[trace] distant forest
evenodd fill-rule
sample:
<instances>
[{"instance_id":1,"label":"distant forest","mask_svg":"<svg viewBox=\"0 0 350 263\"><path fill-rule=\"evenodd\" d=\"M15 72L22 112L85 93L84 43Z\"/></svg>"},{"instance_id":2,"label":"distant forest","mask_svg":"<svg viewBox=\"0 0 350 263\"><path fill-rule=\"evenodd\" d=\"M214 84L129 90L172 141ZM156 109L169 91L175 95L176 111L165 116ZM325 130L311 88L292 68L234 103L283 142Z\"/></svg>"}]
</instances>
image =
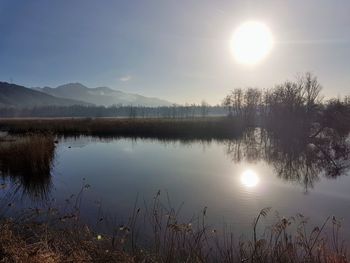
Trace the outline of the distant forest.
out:
<instances>
[{"instance_id":1,"label":"distant forest","mask_svg":"<svg viewBox=\"0 0 350 263\"><path fill-rule=\"evenodd\" d=\"M188 118L214 116L224 116L228 114L228 108L224 106L211 106L206 103L203 103L199 105L190 105L180 106L176 105L170 106L150 107L138 106L112 106L108 107L102 106L85 106L81 105L65 106L46 106L25 108L11 107L6 107L0 108L0 117L113 117L136 118Z\"/></svg>"},{"instance_id":2,"label":"distant forest","mask_svg":"<svg viewBox=\"0 0 350 263\"><path fill-rule=\"evenodd\" d=\"M118 105L109 107L103 106L78 105L62 106L18 107L3 106L0 110L0 117L112 117L135 118L188 118L214 116L226 116L233 117L242 123L246 126L274 125L283 125L283 128L301 121L308 124L323 121L339 126L346 125L350 120L350 96L324 99L321 93L322 88L316 77L309 73L307 73L293 81L287 81L270 89L248 88L245 89L237 88L231 91L223 100L221 105L212 106L204 101L200 104L163 106L155 107Z\"/></svg>"}]
</instances>

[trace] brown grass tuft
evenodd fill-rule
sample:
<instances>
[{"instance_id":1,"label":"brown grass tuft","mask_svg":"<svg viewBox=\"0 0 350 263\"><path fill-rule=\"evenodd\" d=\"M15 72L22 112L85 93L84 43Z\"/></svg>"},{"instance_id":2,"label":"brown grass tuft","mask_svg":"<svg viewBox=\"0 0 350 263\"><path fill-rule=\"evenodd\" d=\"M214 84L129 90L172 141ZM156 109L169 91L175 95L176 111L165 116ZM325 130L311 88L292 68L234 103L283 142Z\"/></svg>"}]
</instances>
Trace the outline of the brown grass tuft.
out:
<instances>
[{"instance_id":1,"label":"brown grass tuft","mask_svg":"<svg viewBox=\"0 0 350 263\"><path fill-rule=\"evenodd\" d=\"M46 224L32 223L22 224L7 220L0 223L0 262L46 263L67 262L134 262L132 258L120 251L108 250L107 240L102 242L96 240L91 232L87 230L66 228L60 229L53 227L48 228Z\"/></svg>"}]
</instances>

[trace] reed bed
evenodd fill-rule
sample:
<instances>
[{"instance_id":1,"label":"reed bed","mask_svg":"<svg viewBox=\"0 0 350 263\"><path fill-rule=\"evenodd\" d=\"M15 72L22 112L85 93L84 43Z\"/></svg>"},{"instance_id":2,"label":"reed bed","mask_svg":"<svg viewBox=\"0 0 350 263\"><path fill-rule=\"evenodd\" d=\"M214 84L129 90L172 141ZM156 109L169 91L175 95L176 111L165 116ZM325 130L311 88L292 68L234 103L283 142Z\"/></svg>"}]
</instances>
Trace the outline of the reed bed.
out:
<instances>
[{"instance_id":1,"label":"reed bed","mask_svg":"<svg viewBox=\"0 0 350 263\"><path fill-rule=\"evenodd\" d=\"M54 164L55 146L54 137L50 135L40 134L31 134L31 135L11 137L11 136L4 137L0 143L0 174L3 178L7 178L16 184L21 186L23 193L26 193L33 197L43 198L48 194L51 183L51 170Z\"/></svg>"},{"instance_id":2,"label":"reed bed","mask_svg":"<svg viewBox=\"0 0 350 263\"><path fill-rule=\"evenodd\" d=\"M0 144L0 155L1 169L3 173L9 172L12 174L26 173L33 175L49 174L51 169L52 161L54 155L55 147L53 136L38 134L32 134L32 135L14 138L10 137Z\"/></svg>"},{"instance_id":3,"label":"reed bed","mask_svg":"<svg viewBox=\"0 0 350 263\"><path fill-rule=\"evenodd\" d=\"M232 118L219 117L206 118L182 119L127 119L105 118L92 118L38 119L0 119L0 130L7 131L11 133L50 133L58 135L83 135L106 136L117 136L132 137L149 138L190 139L194 138L198 139L231 138L235 137L243 131L244 125L239 121Z\"/></svg>"}]
</instances>

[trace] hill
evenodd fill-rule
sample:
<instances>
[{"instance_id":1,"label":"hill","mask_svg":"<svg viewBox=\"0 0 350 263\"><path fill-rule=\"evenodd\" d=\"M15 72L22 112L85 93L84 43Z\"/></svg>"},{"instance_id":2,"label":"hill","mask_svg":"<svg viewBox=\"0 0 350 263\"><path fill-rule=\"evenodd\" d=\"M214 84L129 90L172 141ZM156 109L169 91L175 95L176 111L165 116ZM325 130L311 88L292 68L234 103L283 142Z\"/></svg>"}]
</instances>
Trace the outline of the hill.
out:
<instances>
[{"instance_id":1,"label":"hill","mask_svg":"<svg viewBox=\"0 0 350 263\"><path fill-rule=\"evenodd\" d=\"M106 87L89 88L79 83L70 83L68 84L62 85L55 88L46 87L42 88L35 88L35 90L54 96L62 98L78 100L83 101L100 106L124 105L143 106L148 106L152 107L159 106L169 106L173 104L168 101L157 98L150 97L146 97L141 95L129 93L124 92Z\"/></svg>"},{"instance_id":2,"label":"hill","mask_svg":"<svg viewBox=\"0 0 350 263\"><path fill-rule=\"evenodd\" d=\"M88 103L71 99L62 98L58 98L48 94L22 86L5 82L0 82L0 107L32 107L49 106L53 105L58 106L84 105L91 105Z\"/></svg>"}]
</instances>

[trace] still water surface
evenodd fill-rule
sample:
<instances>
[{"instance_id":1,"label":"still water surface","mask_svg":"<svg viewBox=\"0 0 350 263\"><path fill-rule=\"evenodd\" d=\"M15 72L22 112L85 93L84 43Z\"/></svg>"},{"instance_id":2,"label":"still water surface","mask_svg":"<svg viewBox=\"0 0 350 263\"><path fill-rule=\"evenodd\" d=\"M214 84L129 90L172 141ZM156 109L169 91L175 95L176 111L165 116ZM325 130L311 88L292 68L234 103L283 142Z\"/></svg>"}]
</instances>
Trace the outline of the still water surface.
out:
<instances>
[{"instance_id":1,"label":"still water surface","mask_svg":"<svg viewBox=\"0 0 350 263\"><path fill-rule=\"evenodd\" d=\"M216 225L224 223L229 223L232 229L243 232L250 227L255 216L263 207L270 207L281 215L290 216L301 213L309 217L316 224L320 224L327 216L334 215L344 220L346 232L350 226L350 182L349 171L345 168L340 177L327 177L323 168L314 167L310 161L296 155L296 164L284 166L287 162L295 162L295 160L284 159L272 154L266 155L266 151L256 146L256 142L248 144L243 142L215 141L206 142L196 141L187 142L121 138L115 139L101 139L89 137L60 139L56 147L51 186L48 192L48 199L54 198L62 207L66 199L80 191L83 184L91 185L84 193L82 208L82 215L87 222L94 223L101 214L114 218L116 222L124 222L131 213L138 195L138 205L142 207L143 202L152 201L152 197L161 189L163 197L168 193L172 207L178 207L183 202L181 213L185 219L199 213L206 206L208 223ZM16 199L17 207L34 206L44 201L22 195ZM286 177L277 174L282 171L286 173L290 172Z\"/></svg>"}]
</instances>

